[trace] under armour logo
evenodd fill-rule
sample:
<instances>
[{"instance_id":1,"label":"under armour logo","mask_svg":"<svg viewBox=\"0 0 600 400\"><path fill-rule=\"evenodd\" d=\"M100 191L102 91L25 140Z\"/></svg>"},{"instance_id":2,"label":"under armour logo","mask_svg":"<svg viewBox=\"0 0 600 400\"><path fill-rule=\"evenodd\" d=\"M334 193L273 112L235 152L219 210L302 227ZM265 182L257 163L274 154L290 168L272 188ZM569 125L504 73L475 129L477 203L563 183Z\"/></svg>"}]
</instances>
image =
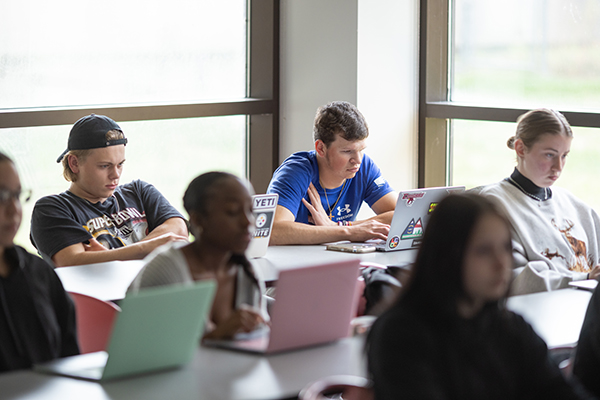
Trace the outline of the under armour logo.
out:
<instances>
[{"instance_id":1,"label":"under armour logo","mask_svg":"<svg viewBox=\"0 0 600 400\"><path fill-rule=\"evenodd\" d=\"M342 212L350 213L351 211L350 207L349 209L349 204L345 204L345 207L343 208L342 209L339 205L337 208L338 213L336 214L340 217Z\"/></svg>"}]
</instances>

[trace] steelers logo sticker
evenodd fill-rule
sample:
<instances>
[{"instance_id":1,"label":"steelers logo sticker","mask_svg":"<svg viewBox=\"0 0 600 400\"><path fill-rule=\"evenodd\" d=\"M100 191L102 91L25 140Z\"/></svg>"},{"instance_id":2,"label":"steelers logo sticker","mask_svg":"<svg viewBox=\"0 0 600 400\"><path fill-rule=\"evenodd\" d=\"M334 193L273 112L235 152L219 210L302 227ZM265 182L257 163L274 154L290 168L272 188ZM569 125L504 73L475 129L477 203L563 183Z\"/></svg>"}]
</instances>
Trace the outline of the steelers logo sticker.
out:
<instances>
[{"instance_id":1,"label":"steelers logo sticker","mask_svg":"<svg viewBox=\"0 0 600 400\"><path fill-rule=\"evenodd\" d=\"M256 217L256 221L255 223L257 228L262 228L266 223L268 219L266 214L265 213L261 213Z\"/></svg>"},{"instance_id":2,"label":"steelers logo sticker","mask_svg":"<svg viewBox=\"0 0 600 400\"><path fill-rule=\"evenodd\" d=\"M393 236L395 237L392 237L389 243L389 248L392 249L396 248L398 246L400 239L398 236Z\"/></svg>"},{"instance_id":3,"label":"steelers logo sticker","mask_svg":"<svg viewBox=\"0 0 600 400\"><path fill-rule=\"evenodd\" d=\"M271 227L273 218L273 211L266 211L264 212L254 213L255 220L255 224L253 238L263 237L265 238L269 237Z\"/></svg>"}]
</instances>

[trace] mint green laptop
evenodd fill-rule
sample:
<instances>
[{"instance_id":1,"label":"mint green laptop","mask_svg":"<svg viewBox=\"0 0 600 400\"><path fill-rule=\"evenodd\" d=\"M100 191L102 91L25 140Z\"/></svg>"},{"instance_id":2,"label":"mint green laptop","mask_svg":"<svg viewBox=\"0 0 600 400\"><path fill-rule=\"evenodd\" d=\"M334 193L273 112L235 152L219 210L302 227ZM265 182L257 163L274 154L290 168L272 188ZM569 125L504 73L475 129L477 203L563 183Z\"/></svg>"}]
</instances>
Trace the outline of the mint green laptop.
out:
<instances>
[{"instance_id":1,"label":"mint green laptop","mask_svg":"<svg viewBox=\"0 0 600 400\"><path fill-rule=\"evenodd\" d=\"M106 352L103 351L68 357L36 365L33 370L90 380L106 380L182 366L192 359L199 345L205 322L212 304L217 284L212 279L187 285L171 285L144 289L135 294L128 294L120 303L122 311L116 319Z\"/></svg>"}]
</instances>

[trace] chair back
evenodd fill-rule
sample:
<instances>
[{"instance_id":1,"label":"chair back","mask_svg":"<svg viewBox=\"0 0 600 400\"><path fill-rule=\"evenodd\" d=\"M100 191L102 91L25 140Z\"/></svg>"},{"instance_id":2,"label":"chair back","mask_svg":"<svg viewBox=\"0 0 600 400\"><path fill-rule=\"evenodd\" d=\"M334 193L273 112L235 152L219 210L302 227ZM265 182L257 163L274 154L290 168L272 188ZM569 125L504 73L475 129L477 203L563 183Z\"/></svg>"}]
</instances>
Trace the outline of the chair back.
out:
<instances>
[{"instance_id":1,"label":"chair back","mask_svg":"<svg viewBox=\"0 0 600 400\"><path fill-rule=\"evenodd\" d=\"M575 342L574 344L562 346L557 346L549 348L549 355L552 360L557 364L563 375L566 379L570 379L572 376L573 363L575 355L577 345Z\"/></svg>"},{"instance_id":2,"label":"chair back","mask_svg":"<svg viewBox=\"0 0 600 400\"><path fill-rule=\"evenodd\" d=\"M75 304L76 316L77 332L80 350L81 354L106 350L116 316L121 310L115 303L108 301L104 301L97 298L82 294L73 292L68 292Z\"/></svg>"},{"instance_id":3,"label":"chair back","mask_svg":"<svg viewBox=\"0 0 600 400\"><path fill-rule=\"evenodd\" d=\"M335 375L315 381L307 385L300 393L298 397L299 400L328 400L334 398L342 398L345 400L374 400L374 393L371 387L371 383L369 379L357 376L349 375Z\"/></svg>"}]
</instances>

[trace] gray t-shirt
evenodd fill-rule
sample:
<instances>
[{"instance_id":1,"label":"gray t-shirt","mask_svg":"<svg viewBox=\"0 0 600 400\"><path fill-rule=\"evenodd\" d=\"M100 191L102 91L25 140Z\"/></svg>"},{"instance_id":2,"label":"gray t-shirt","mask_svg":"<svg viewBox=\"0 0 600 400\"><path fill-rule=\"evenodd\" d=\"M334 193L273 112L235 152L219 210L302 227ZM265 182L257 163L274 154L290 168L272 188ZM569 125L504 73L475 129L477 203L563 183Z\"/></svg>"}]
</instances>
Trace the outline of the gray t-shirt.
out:
<instances>
[{"instance_id":1,"label":"gray t-shirt","mask_svg":"<svg viewBox=\"0 0 600 400\"><path fill-rule=\"evenodd\" d=\"M37 201L32 214L30 239L41 255L48 261L59 251L74 244L86 242L93 237L107 248L112 249L135 243L145 238L147 234L170 218L177 217L184 218L154 186L140 180L136 180L117 187L112 196L102 203L92 203L68 191L55 195L46 196Z\"/></svg>"}]
</instances>

